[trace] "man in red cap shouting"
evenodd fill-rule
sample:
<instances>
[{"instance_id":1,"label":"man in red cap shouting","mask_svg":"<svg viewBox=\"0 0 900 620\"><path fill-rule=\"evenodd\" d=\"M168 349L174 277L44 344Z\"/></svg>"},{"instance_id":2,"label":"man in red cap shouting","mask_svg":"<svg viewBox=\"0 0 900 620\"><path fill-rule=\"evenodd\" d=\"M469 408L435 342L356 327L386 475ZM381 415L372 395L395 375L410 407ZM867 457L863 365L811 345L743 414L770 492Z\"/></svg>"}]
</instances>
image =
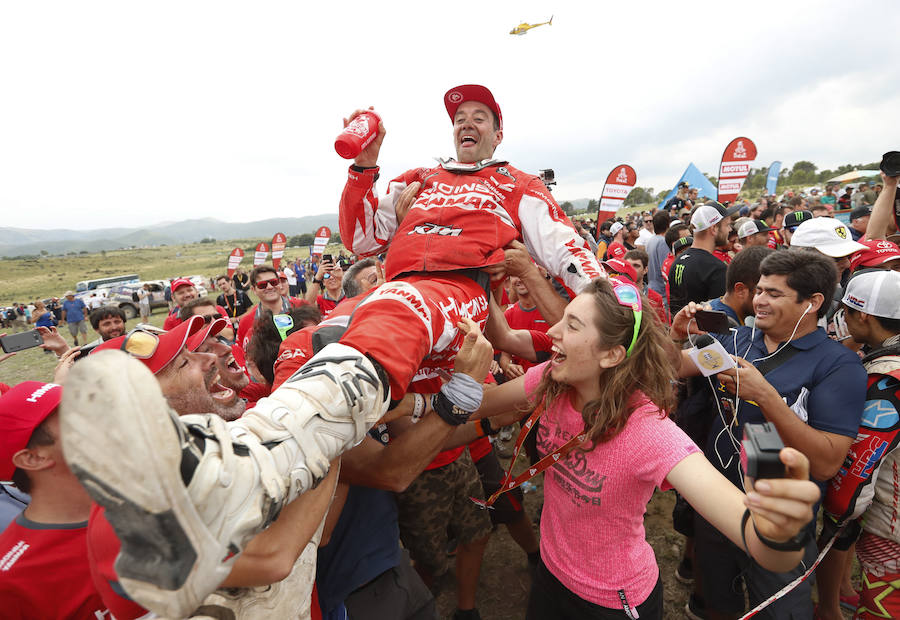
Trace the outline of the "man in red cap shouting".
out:
<instances>
[{"instance_id":1,"label":"man in red cap shouting","mask_svg":"<svg viewBox=\"0 0 900 620\"><path fill-rule=\"evenodd\" d=\"M488 308L488 275L503 278L505 246L516 240L571 293L578 293L593 278L604 276L603 268L539 179L492 158L503 137L502 114L491 92L483 86L466 85L450 89L443 98L452 122L457 159L442 160L436 168L411 170L390 182L385 197L376 197L377 159L385 134L380 123L376 139L353 161L340 203L340 235L351 251L364 257L386 251L385 273L388 280L359 305L340 341L324 345L305 366L238 420L223 428L216 417L206 417L202 443L186 441L197 429L147 403L156 402L139 371L111 352L92 364L89 359L73 368L64 405L63 426L67 457L95 500L106 505L108 519L124 544L115 568L122 586L145 606L162 615L185 615L228 574L233 559L255 532L269 524L288 501L322 481L335 457L360 442L367 431L406 390L415 375L421 390L436 392L431 407L449 424L462 425L481 403L483 378L457 373L442 387L439 372L450 370L466 335L460 321L467 317L484 326ZM131 452L132 458L154 466L128 469L104 450L86 448L100 437ZM97 402L103 402L104 416L97 414Z\"/></svg>"},{"instance_id":2,"label":"man in red cap shouting","mask_svg":"<svg viewBox=\"0 0 900 620\"><path fill-rule=\"evenodd\" d=\"M14 387L0 398L0 481L14 483L22 492L31 494L31 502L0 536L0 597L3 617L11 619L40 618L73 618L104 617L107 609L91 580L86 553L86 535L91 499L64 462L60 437L58 408L63 388L57 384L26 381Z\"/></svg>"}]
</instances>

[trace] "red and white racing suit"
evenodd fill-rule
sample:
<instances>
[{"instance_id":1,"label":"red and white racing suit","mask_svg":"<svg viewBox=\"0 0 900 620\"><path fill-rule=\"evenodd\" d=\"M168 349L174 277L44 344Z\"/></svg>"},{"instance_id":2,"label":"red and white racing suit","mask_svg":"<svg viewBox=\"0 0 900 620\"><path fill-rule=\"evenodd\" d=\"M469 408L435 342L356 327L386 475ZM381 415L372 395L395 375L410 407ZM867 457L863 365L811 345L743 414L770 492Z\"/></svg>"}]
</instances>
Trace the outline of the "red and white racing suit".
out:
<instances>
[{"instance_id":1,"label":"red and white racing suit","mask_svg":"<svg viewBox=\"0 0 900 620\"><path fill-rule=\"evenodd\" d=\"M472 318L483 327L487 314L486 292L468 276L452 273L499 263L504 259L503 248L516 238L523 242L531 256L571 293L578 293L590 280L605 275L595 256L539 179L497 160L466 164L443 160L439 167L410 170L390 182L386 196L378 199L373 188L379 169L351 170L340 202L340 232L343 243L354 253L364 257L387 251L385 274L389 281L359 306L342 342L374 357L391 377L392 398L399 399L412 379L429 379L438 368L450 369L463 338L456 326L461 316ZM413 182L422 183L416 200L398 225L395 205L402 191ZM416 375L423 359L422 372Z\"/></svg>"}]
</instances>

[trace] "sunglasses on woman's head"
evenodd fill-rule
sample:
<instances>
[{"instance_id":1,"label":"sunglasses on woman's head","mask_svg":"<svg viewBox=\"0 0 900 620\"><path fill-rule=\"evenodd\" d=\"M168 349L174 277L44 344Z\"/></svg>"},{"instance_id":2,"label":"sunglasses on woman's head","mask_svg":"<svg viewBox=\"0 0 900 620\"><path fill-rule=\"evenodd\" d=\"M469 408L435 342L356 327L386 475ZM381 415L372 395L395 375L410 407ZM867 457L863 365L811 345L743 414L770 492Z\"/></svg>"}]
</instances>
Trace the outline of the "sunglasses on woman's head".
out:
<instances>
[{"instance_id":1,"label":"sunglasses on woman's head","mask_svg":"<svg viewBox=\"0 0 900 620\"><path fill-rule=\"evenodd\" d=\"M626 357L629 357L633 351L637 339L641 324L642 316L642 302L640 293L634 285L623 282L613 284L613 291L619 304L623 306L631 309L634 315L634 322L633 335L630 343L626 350Z\"/></svg>"}]
</instances>

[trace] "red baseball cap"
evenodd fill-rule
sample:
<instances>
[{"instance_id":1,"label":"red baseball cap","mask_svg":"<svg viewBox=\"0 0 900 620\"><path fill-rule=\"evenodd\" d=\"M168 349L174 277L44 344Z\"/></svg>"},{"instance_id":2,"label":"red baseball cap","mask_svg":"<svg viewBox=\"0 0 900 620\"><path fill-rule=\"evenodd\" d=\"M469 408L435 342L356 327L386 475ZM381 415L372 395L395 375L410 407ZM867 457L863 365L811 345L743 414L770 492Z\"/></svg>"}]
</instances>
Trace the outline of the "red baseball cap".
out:
<instances>
[{"instance_id":1,"label":"red baseball cap","mask_svg":"<svg viewBox=\"0 0 900 620\"><path fill-rule=\"evenodd\" d=\"M155 340L155 349L145 357L135 356L150 369L153 374L157 373L173 360L188 343L191 336L205 330L203 317L194 315L175 328L166 332L152 332L148 330L133 330L127 334L107 341L93 349L92 354L102 350L124 350L129 353L126 341L136 332L142 332L151 335L150 341ZM219 321L210 323L210 329ZM197 342L196 347L203 340Z\"/></svg>"},{"instance_id":2,"label":"red baseball cap","mask_svg":"<svg viewBox=\"0 0 900 620\"><path fill-rule=\"evenodd\" d=\"M190 351L196 351L208 337L217 335L224 328L229 326L229 321L224 318L217 318L206 325L201 329L189 336L187 346Z\"/></svg>"},{"instance_id":3,"label":"red baseball cap","mask_svg":"<svg viewBox=\"0 0 900 620\"><path fill-rule=\"evenodd\" d=\"M855 271L860 268L878 266L890 261L900 259L900 247L891 241L883 240L860 240L859 243L867 247L867 249L857 251L850 257L850 267L851 271Z\"/></svg>"},{"instance_id":4,"label":"red baseball cap","mask_svg":"<svg viewBox=\"0 0 900 620\"><path fill-rule=\"evenodd\" d=\"M610 244L607 248L607 256L611 258L615 258L619 259L623 258L627 251L627 250L623 244L616 242Z\"/></svg>"},{"instance_id":5,"label":"red baseball cap","mask_svg":"<svg viewBox=\"0 0 900 620\"><path fill-rule=\"evenodd\" d=\"M611 258L606 261L602 261L602 265L609 271L611 271L630 279L631 283L637 283L637 275L632 265L625 261L619 258Z\"/></svg>"},{"instance_id":6,"label":"red baseball cap","mask_svg":"<svg viewBox=\"0 0 900 620\"><path fill-rule=\"evenodd\" d=\"M12 461L13 456L19 451L25 448L34 431L59 405L62 394L62 385L32 381L25 381L13 387L0 398L0 481L10 481L16 468Z\"/></svg>"},{"instance_id":7,"label":"red baseball cap","mask_svg":"<svg viewBox=\"0 0 900 620\"><path fill-rule=\"evenodd\" d=\"M175 278L171 283L170 287L173 292L179 288L183 286L189 286L194 287L194 284L189 280L185 278Z\"/></svg>"},{"instance_id":8,"label":"red baseball cap","mask_svg":"<svg viewBox=\"0 0 900 620\"><path fill-rule=\"evenodd\" d=\"M445 106L452 121L454 120L458 107L463 103L467 101L475 101L485 105L496 115L501 131L503 127L502 115L499 106L496 102L490 90L483 86L470 84L468 85L462 85L452 88L445 93L444 98Z\"/></svg>"}]
</instances>

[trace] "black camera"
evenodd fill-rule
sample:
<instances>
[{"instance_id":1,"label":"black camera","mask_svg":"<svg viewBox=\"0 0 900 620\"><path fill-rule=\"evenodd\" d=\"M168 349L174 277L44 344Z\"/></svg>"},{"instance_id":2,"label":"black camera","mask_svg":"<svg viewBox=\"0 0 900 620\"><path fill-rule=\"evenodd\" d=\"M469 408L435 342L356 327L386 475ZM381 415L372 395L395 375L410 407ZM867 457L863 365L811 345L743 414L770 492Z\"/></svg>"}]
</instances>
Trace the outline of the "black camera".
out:
<instances>
[{"instance_id":1,"label":"black camera","mask_svg":"<svg viewBox=\"0 0 900 620\"><path fill-rule=\"evenodd\" d=\"M886 176L900 176L900 151L889 151L883 155L883 158L880 164L880 169Z\"/></svg>"},{"instance_id":2,"label":"black camera","mask_svg":"<svg viewBox=\"0 0 900 620\"><path fill-rule=\"evenodd\" d=\"M556 185L555 178L555 173L553 169L542 169L539 173L539 178L548 188L553 185Z\"/></svg>"},{"instance_id":3,"label":"black camera","mask_svg":"<svg viewBox=\"0 0 900 620\"><path fill-rule=\"evenodd\" d=\"M780 451L785 447L773 423L768 422L763 424L745 424L743 430L743 437L740 458L745 475L754 480L761 479L783 478L785 474L785 468L779 457Z\"/></svg>"}]
</instances>

